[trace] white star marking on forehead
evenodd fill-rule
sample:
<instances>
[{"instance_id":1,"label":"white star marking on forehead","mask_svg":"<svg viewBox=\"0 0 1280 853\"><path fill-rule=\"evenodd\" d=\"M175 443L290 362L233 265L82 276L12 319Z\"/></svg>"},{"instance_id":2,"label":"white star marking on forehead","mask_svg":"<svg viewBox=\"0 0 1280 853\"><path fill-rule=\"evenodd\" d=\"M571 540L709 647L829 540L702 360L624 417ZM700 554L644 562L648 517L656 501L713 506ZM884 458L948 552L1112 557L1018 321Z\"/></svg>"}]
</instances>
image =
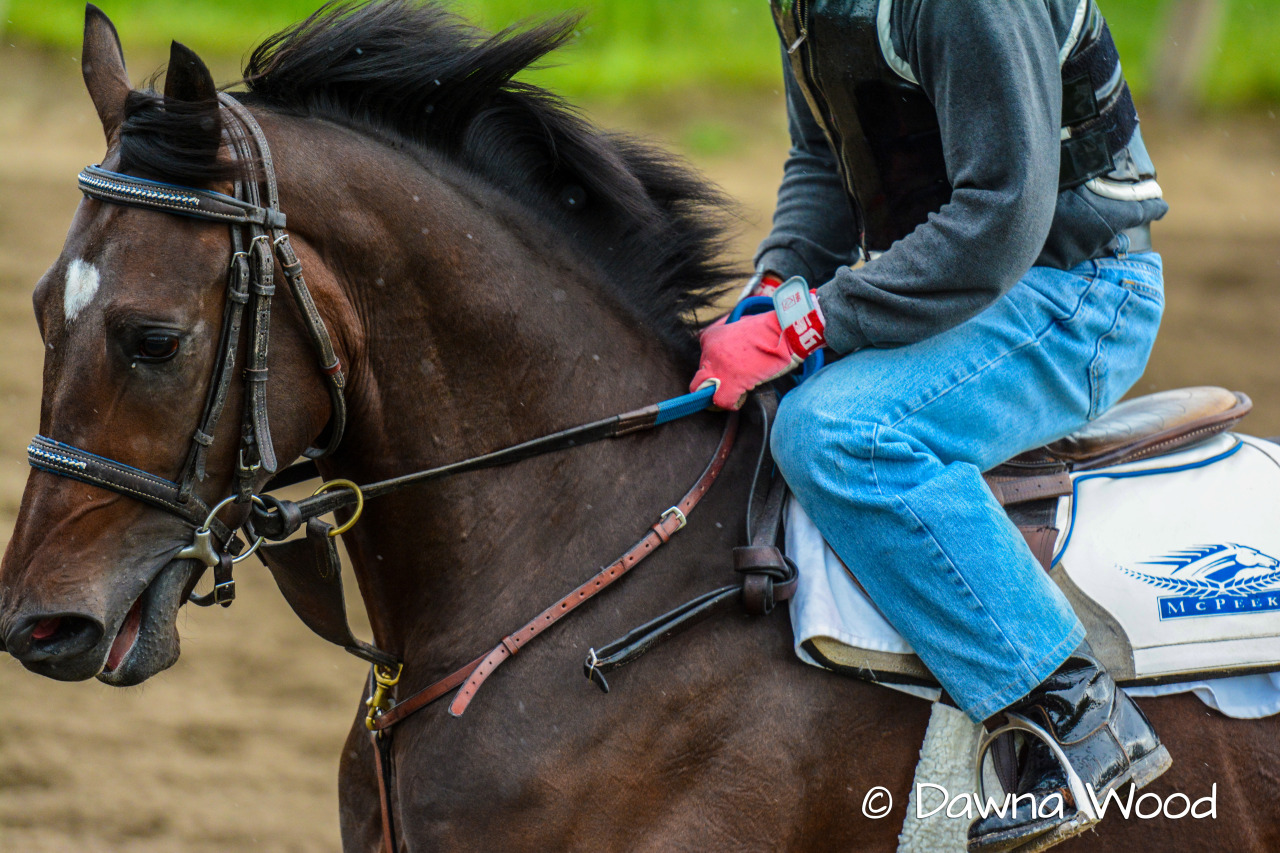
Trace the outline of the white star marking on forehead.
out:
<instances>
[{"instance_id":1,"label":"white star marking on forehead","mask_svg":"<svg viewBox=\"0 0 1280 853\"><path fill-rule=\"evenodd\" d=\"M66 323L70 324L83 309L91 302L99 288L100 280L99 273L95 266L80 259L73 260L67 270L64 294L64 315Z\"/></svg>"}]
</instances>

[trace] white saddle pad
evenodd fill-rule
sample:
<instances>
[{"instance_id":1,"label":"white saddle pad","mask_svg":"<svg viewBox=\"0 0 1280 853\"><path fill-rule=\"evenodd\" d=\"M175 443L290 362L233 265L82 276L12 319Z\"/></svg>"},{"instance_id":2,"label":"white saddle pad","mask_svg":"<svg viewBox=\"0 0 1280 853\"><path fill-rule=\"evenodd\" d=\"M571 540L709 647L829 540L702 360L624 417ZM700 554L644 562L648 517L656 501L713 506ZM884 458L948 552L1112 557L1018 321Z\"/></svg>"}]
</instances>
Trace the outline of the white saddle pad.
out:
<instances>
[{"instance_id":1,"label":"white saddle pad","mask_svg":"<svg viewBox=\"0 0 1280 853\"><path fill-rule=\"evenodd\" d=\"M1173 680L1177 683L1127 688L1132 695L1159 695L1189 691L1229 717L1256 718L1280 712L1280 673L1209 678L1214 671L1280 666L1280 558L1280 518L1280 447L1254 438L1226 433L1168 456L1073 475L1074 494L1059 500L1054 573L1060 584L1074 584L1073 597L1084 596L1131 652L1133 679ZM794 499L787 508L786 552L799 567L800 577L791 608L796 654L805 662L821 666L802 646L813 639L894 655L911 655L911 648L868 599ZM933 699L938 690L924 687L898 688Z\"/></svg>"}]
</instances>

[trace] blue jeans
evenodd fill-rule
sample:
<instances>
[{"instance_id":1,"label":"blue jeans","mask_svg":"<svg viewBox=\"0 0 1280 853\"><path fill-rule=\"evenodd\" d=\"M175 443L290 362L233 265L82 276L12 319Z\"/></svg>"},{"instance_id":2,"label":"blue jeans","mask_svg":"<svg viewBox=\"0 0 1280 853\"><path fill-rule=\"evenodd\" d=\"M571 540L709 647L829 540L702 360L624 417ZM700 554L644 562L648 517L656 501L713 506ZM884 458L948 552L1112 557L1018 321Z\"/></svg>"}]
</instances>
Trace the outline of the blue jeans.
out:
<instances>
[{"instance_id":1,"label":"blue jeans","mask_svg":"<svg viewBox=\"0 0 1280 853\"><path fill-rule=\"evenodd\" d=\"M980 721L1019 699L1049 676L1084 638L1084 628L983 481L980 473L1023 451L1061 438L1112 406L1141 376L1154 342L1163 307L1161 258L1153 252L1088 261L1069 271L1035 266L1009 293L975 317L935 337L896 349L863 349L824 368L783 398L771 444L775 459L801 505L892 625L903 635L965 713Z\"/></svg>"}]
</instances>

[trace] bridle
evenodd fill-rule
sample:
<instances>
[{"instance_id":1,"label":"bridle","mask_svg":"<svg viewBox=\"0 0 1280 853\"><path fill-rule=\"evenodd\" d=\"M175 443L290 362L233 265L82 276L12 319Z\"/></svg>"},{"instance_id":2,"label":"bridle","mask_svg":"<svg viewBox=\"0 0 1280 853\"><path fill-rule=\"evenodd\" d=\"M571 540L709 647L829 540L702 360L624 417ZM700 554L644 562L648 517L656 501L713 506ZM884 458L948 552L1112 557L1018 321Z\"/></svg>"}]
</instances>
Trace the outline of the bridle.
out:
<instances>
[{"instance_id":1,"label":"bridle","mask_svg":"<svg viewBox=\"0 0 1280 853\"><path fill-rule=\"evenodd\" d=\"M303 451L311 460L334 452L342 438L346 422L345 378L328 330L315 305L285 228L286 218L280 209L274 166L268 142L253 115L227 93L218 94L231 156L243 169L243 179L235 180L233 196L207 190L152 181L89 165L77 178L83 195L107 203L138 207L230 225L232 249L220 339L204 409L193 431L184 465L176 482L43 436L35 436L27 450L30 465L132 497L175 514L196 528L196 539L176 556L196 559L215 571L215 587L208 596L192 597L195 603L228 605L235 595L229 567L249 554L233 555L242 548L232 529L215 517L229 502L240 506L241 523L247 520L249 507L261 503L254 489L278 469L268 418L267 391L271 309L277 260L315 353L329 393L331 410L324 446ZM233 495L211 505L195 494L196 484L205 480L207 457L229 394L246 325L248 338L241 439L236 456ZM254 548L262 540L253 535Z\"/></svg>"}]
</instances>

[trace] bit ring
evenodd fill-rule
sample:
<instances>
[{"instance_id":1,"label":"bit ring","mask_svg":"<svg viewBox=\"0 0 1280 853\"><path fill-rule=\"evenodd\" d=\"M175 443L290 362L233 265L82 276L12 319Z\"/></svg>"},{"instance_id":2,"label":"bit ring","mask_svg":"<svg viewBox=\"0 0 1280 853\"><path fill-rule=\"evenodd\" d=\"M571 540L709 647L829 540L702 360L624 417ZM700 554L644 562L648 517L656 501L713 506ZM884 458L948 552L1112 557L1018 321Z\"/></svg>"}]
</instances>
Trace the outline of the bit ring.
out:
<instances>
[{"instance_id":1,"label":"bit ring","mask_svg":"<svg viewBox=\"0 0 1280 853\"><path fill-rule=\"evenodd\" d=\"M334 538L350 530L357 522L361 516L364 505L364 498L361 488L351 480L343 479L335 479L324 483L314 491L312 496L317 496L328 490L341 487L350 489L355 493L357 501L353 515L347 522L329 531L328 536Z\"/></svg>"}]
</instances>

